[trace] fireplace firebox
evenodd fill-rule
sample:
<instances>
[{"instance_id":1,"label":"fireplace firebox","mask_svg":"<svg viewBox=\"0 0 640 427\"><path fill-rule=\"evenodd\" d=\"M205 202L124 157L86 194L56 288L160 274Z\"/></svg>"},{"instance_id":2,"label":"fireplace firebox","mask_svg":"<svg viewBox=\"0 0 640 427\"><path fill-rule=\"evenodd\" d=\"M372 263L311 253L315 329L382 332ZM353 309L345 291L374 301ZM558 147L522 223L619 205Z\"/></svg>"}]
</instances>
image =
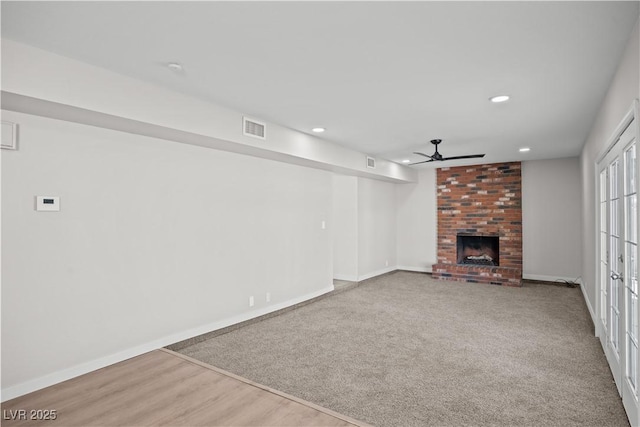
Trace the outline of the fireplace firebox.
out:
<instances>
[{"instance_id":1,"label":"fireplace firebox","mask_svg":"<svg viewBox=\"0 0 640 427\"><path fill-rule=\"evenodd\" d=\"M482 235L462 233L457 234L457 264L465 264L495 266L499 266L499 236L491 235Z\"/></svg>"}]
</instances>

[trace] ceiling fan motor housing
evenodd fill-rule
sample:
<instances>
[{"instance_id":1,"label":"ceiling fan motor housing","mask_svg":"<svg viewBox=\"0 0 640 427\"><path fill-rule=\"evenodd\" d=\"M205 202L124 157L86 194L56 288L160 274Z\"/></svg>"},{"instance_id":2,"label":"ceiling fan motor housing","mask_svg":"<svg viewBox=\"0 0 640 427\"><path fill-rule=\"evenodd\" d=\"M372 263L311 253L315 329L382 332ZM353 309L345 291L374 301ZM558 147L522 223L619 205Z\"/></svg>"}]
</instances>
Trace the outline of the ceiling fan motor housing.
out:
<instances>
[{"instance_id":1,"label":"ceiling fan motor housing","mask_svg":"<svg viewBox=\"0 0 640 427\"><path fill-rule=\"evenodd\" d=\"M435 147L435 152L433 155L429 155L419 152L415 152L413 153L427 158L430 160L427 160L410 164L409 166L419 164L436 161L455 160L461 159L480 158L484 157L486 155L482 154L464 155L460 156L444 157L440 154L438 150L438 145L443 141L440 139L434 139L430 141Z\"/></svg>"}]
</instances>

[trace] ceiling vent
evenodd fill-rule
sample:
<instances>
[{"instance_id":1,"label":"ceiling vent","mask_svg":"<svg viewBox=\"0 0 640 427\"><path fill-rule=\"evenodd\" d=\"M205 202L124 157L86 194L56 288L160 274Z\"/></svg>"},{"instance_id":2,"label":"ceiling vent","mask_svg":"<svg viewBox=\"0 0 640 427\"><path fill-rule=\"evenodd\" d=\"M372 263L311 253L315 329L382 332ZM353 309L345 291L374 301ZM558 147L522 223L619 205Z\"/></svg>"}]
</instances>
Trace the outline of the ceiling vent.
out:
<instances>
[{"instance_id":1,"label":"ceiling vent","mask_svg":"<svg viewBox=\"0 0 640 427\"><path fill-rule=\"evenodd\" d=\"M376 165L376 161L375 158L369 157L368 156L366 160L367 162L366 164L368 168L370 168L375 169Z\"/></svg>"},{"instance_id":2,"label":"ceiling vent","mask_svg":"<svg viewBox=\"0 0 640 427\"><path fill-rule=\"evenodd\" d=\"M243 135L255 138L266 139L266 124L243 116Z\"/></svg>"}]
</instances>

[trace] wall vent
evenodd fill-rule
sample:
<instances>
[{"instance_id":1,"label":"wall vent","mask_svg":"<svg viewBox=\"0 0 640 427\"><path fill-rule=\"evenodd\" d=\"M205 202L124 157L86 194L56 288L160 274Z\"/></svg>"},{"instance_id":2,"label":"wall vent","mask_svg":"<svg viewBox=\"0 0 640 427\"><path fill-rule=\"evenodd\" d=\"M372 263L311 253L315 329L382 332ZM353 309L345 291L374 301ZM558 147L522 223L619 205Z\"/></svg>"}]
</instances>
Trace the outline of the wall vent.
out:
<instances>
[{"instance_id":1,"label":"wall vent","mask_svg":"<svg viewBox=\"0 0 640 427\"><path fill-rule=\"evenodd\" d=\"M266 139L266 124L253 119L248 118L243 116L243 135L256 138L262 139Z\"/></svg>"},{"instance_id":2,"label":"wall vent","mask_svg":"<svg viewBox=\"0 0 640 427\"><path fill-rule=\"evenodd\" d=\"M375 169L376 165L376 161L375 158L369 157L367 157L366 162L367 167Z\"/></svg>"}]
</instances>

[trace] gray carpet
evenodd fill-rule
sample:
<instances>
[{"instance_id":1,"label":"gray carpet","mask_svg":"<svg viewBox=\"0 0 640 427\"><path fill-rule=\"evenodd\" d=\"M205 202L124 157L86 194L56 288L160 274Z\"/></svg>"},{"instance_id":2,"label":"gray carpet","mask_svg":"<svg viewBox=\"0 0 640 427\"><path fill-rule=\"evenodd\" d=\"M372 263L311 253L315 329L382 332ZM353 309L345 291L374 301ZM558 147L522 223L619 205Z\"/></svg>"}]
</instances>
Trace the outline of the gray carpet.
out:
<instances>
[{"instance_id":1,"label":"gray carpet","mask_svg":"<svg viewBox=\"0 0 640 427\"><path fill-rule=\"evenodd\" d=\"M369 280L356 288L180 350L184 354L255 381L377 426L629 426L598 339L594 337L592 326L580 289L528 283L521 289L489 285L438 281L425 274L398 272Z\"/></svg>"}]
</instances>

